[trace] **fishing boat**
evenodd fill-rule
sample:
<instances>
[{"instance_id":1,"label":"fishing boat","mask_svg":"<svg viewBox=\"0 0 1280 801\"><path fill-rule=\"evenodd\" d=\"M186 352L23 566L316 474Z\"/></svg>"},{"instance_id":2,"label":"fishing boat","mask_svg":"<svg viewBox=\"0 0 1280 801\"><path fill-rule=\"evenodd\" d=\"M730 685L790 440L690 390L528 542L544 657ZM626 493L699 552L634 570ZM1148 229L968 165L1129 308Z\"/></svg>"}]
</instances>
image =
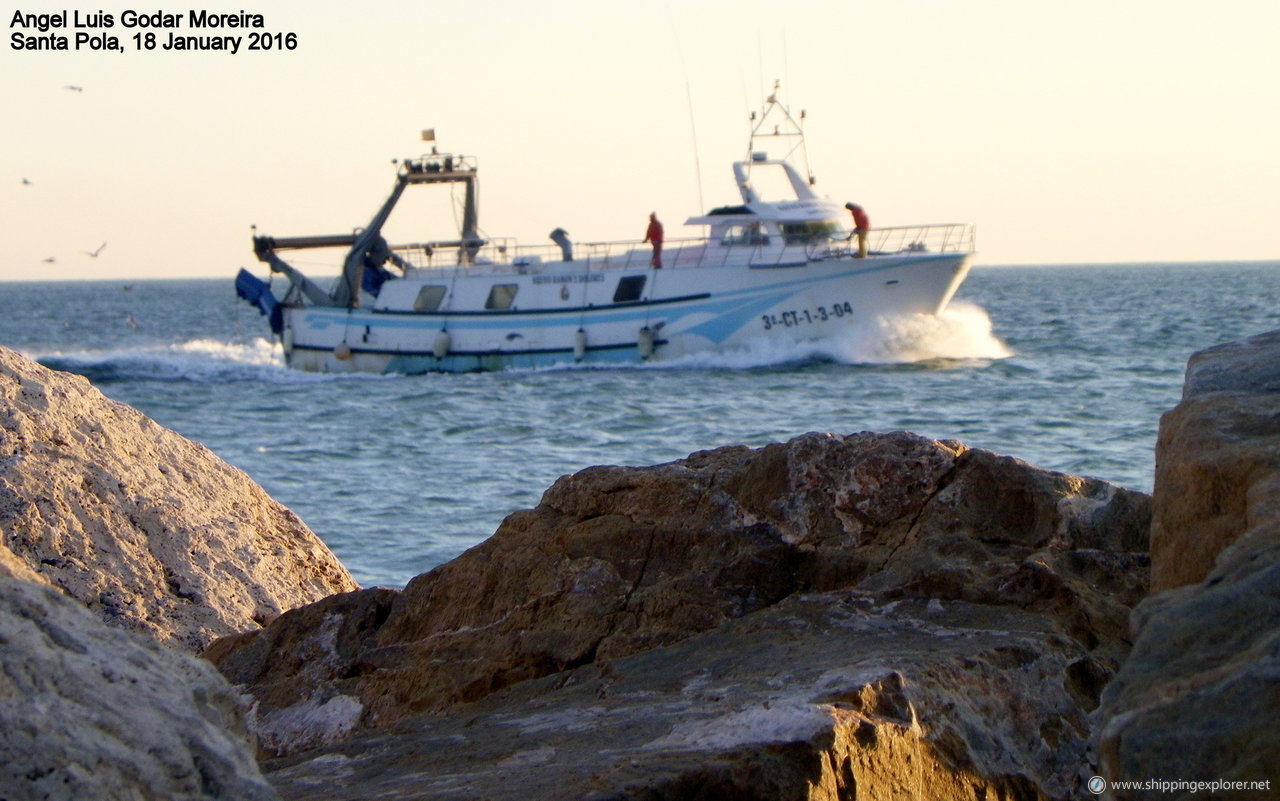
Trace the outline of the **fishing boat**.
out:
<instances>
[{"instance_id":1,"label":"fishing boat","mask_svg":"<svg viewBox=\"0 0 1280 801\"><path fill-rule=\"evenodd\" d=\"M740 199L685 220L702 235L662 241L575 242L560 228L550 233L550 245L528 245L482 235L477 210L478 172L476 158L438 151L398 161L393 192L366 226L349 234L289 237L253 236L254 254L287 281L279 300L271 284L242 269L236 280L238 294L267 314L289 367L306 371L416 374L670 360L701 352L838 337L845 329L880 318L941 313L966 277L975 239L970 224L895 226L856 231L847 205L818 195L804 152L803 111L797 120L774 93L752 117L746 157L732 164ZM405 190L443 186L465 190L456 238L391 244L382 231ZM346 248L338 277L327 290L283 259L282 253L316 248ZM777 171L778 196L763 197L757 180L765 170ZM773 159L762 146L779 146L787 155Z\"/></svg>"}]
</instances>

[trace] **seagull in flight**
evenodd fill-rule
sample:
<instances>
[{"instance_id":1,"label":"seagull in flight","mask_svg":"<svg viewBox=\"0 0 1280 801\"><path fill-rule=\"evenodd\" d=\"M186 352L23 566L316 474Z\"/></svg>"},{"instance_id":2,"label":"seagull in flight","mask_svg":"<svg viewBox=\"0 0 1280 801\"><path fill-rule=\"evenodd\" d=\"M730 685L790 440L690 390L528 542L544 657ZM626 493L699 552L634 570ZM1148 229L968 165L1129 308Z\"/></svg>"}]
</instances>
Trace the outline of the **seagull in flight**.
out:
<instances>
[{"instance_id":1,"label":"seagull in flight","mask_svg":"<svg viewBox=\"0 0 1280 801\"><path fill-rule=\"evenodd\" d=\"M82 251L86 254L96 259L105 247L107 243L105 242L92 252L88 251Z\"/></svg>"},{"instance_id":2,"label":"seagull in flight","mask_svg":"<svg viewBox=\"0 0 1280 801\"><path fill-rule=\"evenodd\" d=\"M22 184L26 186L32 185L31 181L25 177L23 177L22 180Z\"/></svg>"},{"instance_id":3,"label":"seagull in flight","mask_svg":"<svg viewBox=\"0 0 1280 801\"><path fill-rule=\"evenodd\" d=\"M75 85L67 85L63 88L73 91L78 92L83 92L83 88L79 86Z\"/></svg>"},{"instance_id":4,"label":"seagull in flight","mask_svg":"<svg viewBox=\"0 0 1280 801\"><path fill-rule=\"evenodd\" d=\"M51 264L56 262L56 259L53 257L50 257L43 259L43 263L49 263Z\"/></svg>"}]
</instances>

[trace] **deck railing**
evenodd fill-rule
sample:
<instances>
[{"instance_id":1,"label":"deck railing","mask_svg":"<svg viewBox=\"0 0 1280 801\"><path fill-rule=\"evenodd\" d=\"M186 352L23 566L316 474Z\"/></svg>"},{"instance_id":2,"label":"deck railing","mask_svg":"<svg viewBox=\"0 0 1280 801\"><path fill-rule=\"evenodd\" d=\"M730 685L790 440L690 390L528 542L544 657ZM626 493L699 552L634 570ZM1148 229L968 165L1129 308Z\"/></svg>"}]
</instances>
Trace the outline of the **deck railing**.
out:
<instances>
[{"instance_id":1,"label":"deck railing","mask_svg":"<svg viewBox=\"0 0 1280 801\"><path fill-rule=\"evenodd\" d=\"M757 267L784 266L829 258L839 258L857 251L854 237L822 237L778 243L778 236L760 244L720 247L706 237L671 239L665 241L662 254L663 267L692 268L744 263ZM452 270L460 266L481 265L519 272L538 272L542 264L564 261L564 253L558 245L516 246L514 240L491 239L478 249L463 251L455 246L440 247L427 242L393 247L396 256L418 270ZM868 239L869 257L911 253L946 253L973 252L975 241L974 227L967 224L932 224L871 229ZM572 244L574 261L588 271L646 268L652 257L651 246L639 240L614 242L576 242Z\"/></svg>"}]
</instances>

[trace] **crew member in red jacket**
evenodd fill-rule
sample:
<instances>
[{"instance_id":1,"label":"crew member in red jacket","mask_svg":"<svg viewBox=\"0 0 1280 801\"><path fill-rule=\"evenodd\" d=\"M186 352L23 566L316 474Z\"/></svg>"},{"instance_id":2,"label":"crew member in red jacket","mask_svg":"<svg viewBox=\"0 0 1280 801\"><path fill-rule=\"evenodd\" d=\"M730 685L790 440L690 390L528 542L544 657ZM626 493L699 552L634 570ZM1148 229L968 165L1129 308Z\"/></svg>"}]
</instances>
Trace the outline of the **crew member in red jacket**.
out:
<instances>
[{"instance_id":1,"label":"crew member in red jacket","mask_svg":"<svg viewBox=\"0 0 1280 801\"><path fill-rule=\"evenodd\" d=\"M664 236L664 229L655 212L650 215L650 219L644 242L653 244L653 253L651 261L651 266L655 268L662 268L661 254Z\"/></svg>"},{"instance_id":2,"label":"crew member in red jacket","mask_svg":"<svg viewBox=\"0 0 1280 801\"><path fill-rule=\"evenodd\" d=\"M871 226L868 216L861 206L853 202L849 202L844 205L851 212L858 241L858 249L857 258L865 258L868 252L867 245L867 235Z\"/></svg>"}]
</instances>

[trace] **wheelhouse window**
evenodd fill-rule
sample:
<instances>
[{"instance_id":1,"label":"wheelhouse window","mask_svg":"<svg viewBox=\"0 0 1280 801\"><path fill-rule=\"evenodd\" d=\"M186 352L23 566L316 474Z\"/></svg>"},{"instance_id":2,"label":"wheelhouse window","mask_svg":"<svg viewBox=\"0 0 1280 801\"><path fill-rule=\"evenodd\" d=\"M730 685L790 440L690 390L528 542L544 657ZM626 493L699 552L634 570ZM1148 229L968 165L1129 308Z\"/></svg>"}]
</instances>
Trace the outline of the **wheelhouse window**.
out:
<instances>
[{"instance_id":1,"label":"wheelhouse window","mask_svg":"<svg viewBox=\"0 0 1280 801\"><path fill-rule=\"evenodd\" d=\"M620 279L612 300L615 303L632 302L640 299L646 282L646 276L628 276Z\"/></svg>"},{"instance_id":2,"label":"wheelhouse window","mask_svg":"<svg viewBox=\"0 0 1280 801\"><path fill-rule=\"evenodd\" d=\"M416 311L433 311L438 310L446 293L446 287L441 285L430 285L421 287L416 297L413 306Z\"/></svg>"},{"instance_id":3,"label":"wheelhouse window","mask_svg":"<svg viewBox=\"0 0 1280 801\"><path fill-rule=\"evenodd\" d=\"M787 245L806 244L830 240L847 238L851 232L837 221L832 220L798 223L784 223L780 226Z\"/></svg>"},{"instance_id":4,"label":"wheelhouse window","mask_svg":"<svg viewBox=\"0 0 1280 801\"><path fill-rule=\"evenodd\" d=\"M518 290L519 284L497 284L492 287L485 304L485 309L490 310L504 310L509 309L512 305Z\"/></svg>"},{"instance_id":5,"label":"wheelhouse window","mask_svg":"<svg viewBox=\"0 0 1280 801\"><path fill-rule=\"evenodd\" d=\"M759 246L768 244L768 237L763 231L759 223L730 225L721 240L721 244L725 246Z\"/></svg>"}]
</instances>

